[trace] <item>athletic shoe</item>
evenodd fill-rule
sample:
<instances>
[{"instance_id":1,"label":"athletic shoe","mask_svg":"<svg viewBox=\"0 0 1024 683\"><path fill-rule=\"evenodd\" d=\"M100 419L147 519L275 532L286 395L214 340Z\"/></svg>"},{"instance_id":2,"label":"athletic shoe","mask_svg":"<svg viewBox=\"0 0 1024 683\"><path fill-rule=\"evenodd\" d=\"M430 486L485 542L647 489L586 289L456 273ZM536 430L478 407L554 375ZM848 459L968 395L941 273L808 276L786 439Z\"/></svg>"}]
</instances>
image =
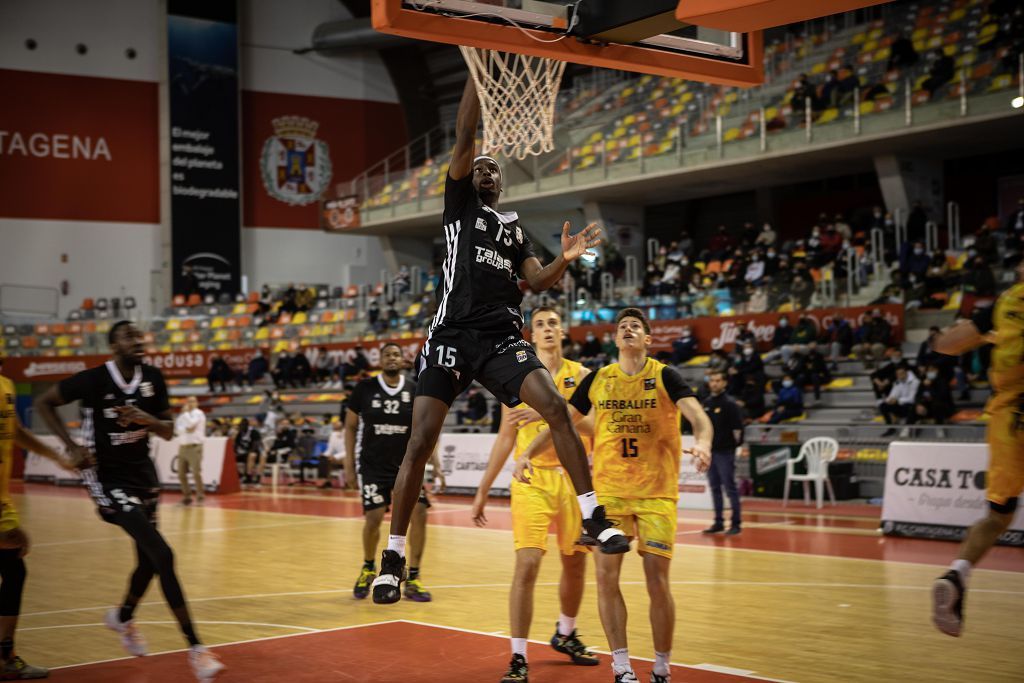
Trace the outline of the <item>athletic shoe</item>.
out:
<instances>
[{"instance_id":1,"label":"athletic shoe","mask_svg":"<svg viewBox=\"0 0 1024 683\"><path fill-rule=\"evenodd\" d=\"M372 583L373 602L379 604L390 604L397 603L401 598L400 586L405 577L405 558L395 551L385 549L382 554L380 573Z\"/></svg>"},{"instance_id":2,"label":"athletic shoe","mask_svg":"<svg viewBox=\"0 0 1024 683\"><path fill-rule=\"evenodd\" d=\"M640 683L634 672L630 669L620 673L616 673L613 666L613 673L615 674L614 683Z\"/></svg>"},{"instance_id":3,"label":"athletic shoe","mask_svg":"<svg viewBox=\"0 0 1024 683\"><path fill-rule=\"evenodd\" d=\"M728 536L733 536L741 534L741 527L737 526L732 526L729 530L724 533Z\"/></svg>"},{"instance_id":4,"label":"athletic shoe","mask_svg":"<svg viewBox=\"0 0 1024 683\"><path fill-rule=\"evenodd\" d=\"M671 674L663 676L657 674L652 671L650 677L650 683L670 683L671 679Z\"/></svg>"},{"instance_id":5,"label":"athletic shoe","mask_svg":"<svg viewBox=\"0 0 1024 683\"><path fill-rule=\"evenodd\" d=\"M563 635L558 632L558 625L556 622L556 630L550 641L551 646L555 651L569 656L574 664L585 666L593 666L599 664L599 660L596 656L589 652L587 648L578 638L576 628L568 635Z\"/></svg>"},{"instance_id":6,"label":"athletic shoe","mask_svg":"<svg viewBox=\"0 0 1024 683\"><path fill-rule=\"evenodd\" d=\"M716 523L701 532L704 534L715 534L724 533L725 529L724 525Z\"/></svg>"},{"instance_id":7,"label":"athletic shoe","mask_svg":"<svg viewBox=\"0 0 1024 683\"><path fill-rule=\"evenodd\" d=\"M205 646L199 645L195 645L190 648L189 653L189 662L193 672L198 680L202 682L209 681L226 668L217 656L208 650Z\"/></svg>"},{"instance_id":8,"label":"athletic shoe","mask_svg":"<svg viewBox=\"0 0 1024 683\"><path fill-rule=\"evenodd\" d=\"M600 545L601 552L608 554L621 554L629 551L629 539L617 528L617 524L607 519L604 506L599 505L595 509L591 519L583 520L585 535L596 541L596 545ZM595 545L593 542L589 543L584 542L584 544Z\"/></svg>"},{"instance_id":9,"label":"athletic shoe","mask_svg":"<svg viewBox=\"0 0 1024 683\"><path fill-rule=\"evenodd\" d=\"M501 683L527 683L528 679L528 669L527 662L524 656L520 654L513 654L508 670L501 680Z\"/></svg>"},{"instance_id":10,"label":"athletic shoe","mask_svg":"<svg viewBox=\"0 0 1024 683\"><path fill-rule=\"evenodd\" d=\"M404 596L409 599L418 602L430 602L432 598L431 594L425 589L420 579L410 579L406 581L406 585L404 591Z\"/></svg>"},{"instance_id":11,"label":"athletic shoe","mask_svg":"<svg viewBox=\"0 0 1024 683\"><path fill-rule=\"evenodd\" d=\"M376 577L376 573L372 570L363 567L353 589L353 596L357 599L365 599L369 593L371 584Z\"/></svg>"},{"instance_id":12,"label":"athletic shoe","mask_svg":"<svg viewBox=\"0 0 1024 683\"><path fill-rule=\"evenodd\" d=\"M147 654L146 640L136 627L133 619L126 622L120 621L119 608L114 607L108 610L105 615L104 622L106 627L120 634L122 647L129 655L141 657Z\"/></svg>"},{"instance_id":13,"label":"athletic shoe","mask_svg":"<svg viewBox=\"0 0 1024 683\"><path fill-rule=\"evenodd\" d=\"M48 669L27 664L20 656L14 655L11 659L6 661L0 669L0 680L16 680L39 679L48 678L50 673Z\"/></svg>"},{"instance_id":14,"label":"athletic shoe","mask_svg":"<svg viewBox=\"0 0 1024 683\"><path fill-rule=\"evenodd\" d=\"M951 569L933 583L932 593L933 601L933 623L940 631L954 637L960 637L963 623L963 609L966 590L958 572Z\"/></svg>"}]
</instances>

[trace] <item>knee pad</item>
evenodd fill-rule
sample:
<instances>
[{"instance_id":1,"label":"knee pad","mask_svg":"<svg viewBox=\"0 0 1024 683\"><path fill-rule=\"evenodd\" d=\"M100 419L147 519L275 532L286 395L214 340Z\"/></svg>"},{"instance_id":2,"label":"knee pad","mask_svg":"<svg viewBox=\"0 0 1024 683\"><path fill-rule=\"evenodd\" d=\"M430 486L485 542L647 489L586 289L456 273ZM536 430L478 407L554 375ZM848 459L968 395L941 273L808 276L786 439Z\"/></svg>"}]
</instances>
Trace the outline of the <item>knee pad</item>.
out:
<instances>
[{"instance_id":1,"label":"knee pad","mask_svg":"<svg viewBox=\"0 0 1024 683\"><path fill-rule=\"evenodd\" d=\"M989 506L991 510L999 514L1007 515L1012 514L1016 511L1018 504L1018 497L1008 499L1005 504L999 504L989 500Z\"/></svg>"}]
</instances>

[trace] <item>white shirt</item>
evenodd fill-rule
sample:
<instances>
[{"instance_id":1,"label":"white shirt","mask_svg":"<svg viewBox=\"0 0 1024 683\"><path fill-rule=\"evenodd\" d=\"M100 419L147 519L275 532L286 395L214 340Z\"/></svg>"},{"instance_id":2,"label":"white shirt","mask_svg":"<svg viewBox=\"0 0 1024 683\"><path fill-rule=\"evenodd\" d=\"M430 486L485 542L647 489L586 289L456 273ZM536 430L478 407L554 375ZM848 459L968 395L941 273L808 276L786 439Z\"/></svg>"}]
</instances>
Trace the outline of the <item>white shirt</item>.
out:
<instances>
[{"instance_id":1,"label":"white shirt","mask_svg":"<svg viewBox=\"0 0 1024 683\"><path fill-rule=\"evenodd\" d=\"M328 446L325 455L336 460L340 459L345 455L344 430L333 430L328 441Z\"/></svg>"},{"instance_id":2,"label":"white shirt","mask_svg":"<svg viewBox=\"0 0 1024 683\"><path fill-rule=\"evenodd\" d=\"M898 404L903 405L909 405L914 403L916 395L920 382L914 372L908 371L906 379L902 381L898 380L894 381L893 385L888 398L895 399Z\"/></svg>"},{"instance_id":3,"label":"white shirt","mask_svg":"<svg viewBox=\"0 0 1024 683\"><path fill-rule=\"evenodd\" d=\"M201 444L205 434L206 419L203 411L198 408L190 411L183 411L176 420L175 426L175 430L180 438L181 445L190 445Z\"/></svg>"}]
</instances>

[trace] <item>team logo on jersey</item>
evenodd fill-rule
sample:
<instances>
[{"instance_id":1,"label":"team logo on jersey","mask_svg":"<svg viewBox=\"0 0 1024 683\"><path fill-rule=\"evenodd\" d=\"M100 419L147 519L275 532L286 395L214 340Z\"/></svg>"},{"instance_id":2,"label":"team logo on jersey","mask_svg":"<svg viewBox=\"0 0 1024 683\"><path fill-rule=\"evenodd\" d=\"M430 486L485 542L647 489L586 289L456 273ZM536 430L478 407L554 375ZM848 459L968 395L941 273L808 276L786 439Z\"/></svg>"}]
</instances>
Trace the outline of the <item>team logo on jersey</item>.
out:
<instances>
[{"instance_id":1,"label":"team logo on jersey","mask_svg":"<svg viewBox=\"0 0 1024 683\"><path fill-rule=\"evenodd\" d=\"M525 363L528 357L526 350L518 350L516 353L516 359L518 363Z\"/></svg>"},{"instance_id":2,"label":"team logo on jersey","mask_svg":"<svg viewBox=\"0 0 1024 683\"><path fill-rule=\"evenodd\" d=\"M371 408L380 408L382 405L381 401L378 399L373 399L371 402Z\"/></svg>"},{"instance_id":3,"label":"team logo on jersey","mask_svg":"<svg viewBox=\"0 0 1024 683\"><path fill-rule=\"evenodd\" d=\"M516 225L515 234L516 239L519 244L522 244L524 240L522 229L519 225Z\"/></svg>"},{"instance_id":4,"label":"team logo on jersey","mask_svg":"<svg viewBox=\"0 0 1024 683\"><path fill-rule=\"evenodd\" d=\"M267 194L286 204L302 206L314 203L328 186L332 176L332 167L327 142L315 138L319 126L317 122L301 116L283 116L272 120L275 134L265 141L260 159L261 177Z\"/></svg>"},{"instance_id":5,"label":"team logo on jersey","mask_svg":"<svg viewBox=\"0 0 1024 683\"><path fill-rule=\"evenodd\" d=\"M152 382L142 382L140 385L140 390L141 396L146 397L150 397L154 396L155 391Z\"/></svg>"},{"instance_id":6,"label":"team logo on jersey","mask_svg":"<svg viewBox=\"0 0 1024 683\"><path fill-rule=\"evenodd\" d=\"M411 396L409 391L402 391L401 394L401 400L403 403L407 403L411 401Z\"/></svg>"},{"instance_id":7,"label":"team logo on jersey","mask_svg":"<svg viewBox=\"0 0 1024 683\"><path fill-rule=\"evenodd\" d=\"M475 224L475 228L478 230L484 231L486 232L488 228L487 220L483 217L478 217Z\"/></svg>"},{"instance_id":8,"label":"team logo on jersey","mask_svg":"<svg viewBox=\"0 0 1024 683\"><path fill-rule=\"evenodd\" d=\"M566 377L563 382L564 388L571 388L576 386L576 381L575 377Z\"/></svg>"},{"instance_id":9,"label":"team logo on jersey","mask_svg":"<svg viewBox=\"0 0 1024 683\"><path fill-rule=\"evenodd\" d=\"M646 378L644 381L644 390L647 391L656 389L656 378Z\"/></svg>"}]
</instances>

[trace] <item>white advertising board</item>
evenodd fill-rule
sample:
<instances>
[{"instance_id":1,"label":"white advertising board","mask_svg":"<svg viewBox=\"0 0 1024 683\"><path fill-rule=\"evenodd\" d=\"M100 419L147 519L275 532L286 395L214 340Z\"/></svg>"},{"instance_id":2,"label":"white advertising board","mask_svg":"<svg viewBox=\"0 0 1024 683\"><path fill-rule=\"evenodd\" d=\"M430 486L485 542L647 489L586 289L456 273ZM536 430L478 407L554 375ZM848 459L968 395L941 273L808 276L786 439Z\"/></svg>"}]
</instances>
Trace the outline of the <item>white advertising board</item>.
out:
<instances>
[{"instance_id":1,"label":"white advertising board","mask_svg":"<svg viewBox=\"0 0 1024 683\"><path fill-rule=\"evenodd\" d=\"M886 535L951 540L962 540L967 528L986 515L988 507L985 495L988 460L987 444L896 442L890 445L886 471L881 527ZM1024 547L1024 510L1019 509L1010 529L1001 537L1000 543Z\"/></svg>"}]
</instances>

